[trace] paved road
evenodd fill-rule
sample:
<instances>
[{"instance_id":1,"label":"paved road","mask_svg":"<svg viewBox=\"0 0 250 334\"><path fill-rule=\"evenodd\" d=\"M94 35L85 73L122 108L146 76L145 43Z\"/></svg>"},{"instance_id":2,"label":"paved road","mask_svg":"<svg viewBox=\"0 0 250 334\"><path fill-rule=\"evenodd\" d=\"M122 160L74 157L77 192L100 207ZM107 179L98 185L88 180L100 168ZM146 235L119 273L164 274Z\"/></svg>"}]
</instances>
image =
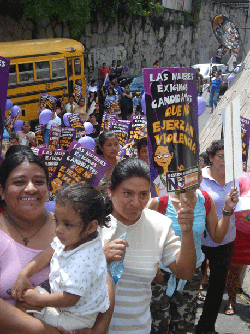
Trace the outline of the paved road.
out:
<instances>
[{"instance_id":1,"label":"paved road","mask_svg":"<svg viewBox=\"0 0 250 334\"><path fill-rule=\"evenodd\" d=\"M237 305L236 314L232 316L226 316L224 313L224 308L227 303L227 293L225 293L223 299L219 314L217 320L216 325L216 329L219 334L250 334L250 300L247 296L241 295L237 295ZM210 112L211 108L207 106L206 110L199 118L199 134L205 126L207 122L211 116ZM198 302L198 308L196 316L196 325L202 312L203 302Z\"/></svg>"}]
</instances>

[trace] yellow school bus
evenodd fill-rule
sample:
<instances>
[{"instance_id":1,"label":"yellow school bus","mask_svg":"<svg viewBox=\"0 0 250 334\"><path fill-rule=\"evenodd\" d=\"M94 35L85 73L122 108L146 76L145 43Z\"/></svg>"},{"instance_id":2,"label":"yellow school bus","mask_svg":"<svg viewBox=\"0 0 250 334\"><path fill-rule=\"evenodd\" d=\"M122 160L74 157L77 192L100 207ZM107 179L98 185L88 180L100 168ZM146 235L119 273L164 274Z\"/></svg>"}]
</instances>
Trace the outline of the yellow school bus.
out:
<instances>
[{"instance_id":1,"label":"yellow school bus","mask_svg":"<svg viewBox=\"0 0 250 334\"><path fill-rule=\"evenodd\" d=\"M65 90L65 94L73 92L75 84L83 86L83 97L86 93L86 83L84 73L84 48L82 44L72 39L59 38L57 39L43 39L8 42L4 42L0 43L0 55L10 59L10 64L8 90L8 99L21 108L21 114L18 119L27 120L33 120L38 118L37 114L39 99L41 93L48 93L58 98L62 98L63 94L63 90Z\"/></svg>"}]
</instances>

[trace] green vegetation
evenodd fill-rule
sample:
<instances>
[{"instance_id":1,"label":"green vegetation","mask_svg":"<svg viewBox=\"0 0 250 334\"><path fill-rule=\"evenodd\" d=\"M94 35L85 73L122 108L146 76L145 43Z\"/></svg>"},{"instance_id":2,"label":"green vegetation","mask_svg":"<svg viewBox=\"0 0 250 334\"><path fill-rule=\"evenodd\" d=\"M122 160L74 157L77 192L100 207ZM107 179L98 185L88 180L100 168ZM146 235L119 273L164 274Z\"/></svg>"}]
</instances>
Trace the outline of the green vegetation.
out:
<instances>
[{"instance_id":1,"label":"green vegetation","mask_svg":"<svg viewBox=\"0 0 250 334\"><path fill-rule=\"evenodd\" d=\"M84 26L89 22L96 19L98 13L101 16L104 22L112 23L117 13L144 16L151 14L156 11L163 11L163 7L158 0L114 0L110 1L96 0L13 0L8 1L3 14L6 14L18 20L24 18L31 20L33 23L37 24L45 19L50 20L54 20L59 23L66 22L68 23L71 30L71 34L73 38L77 38L82 32ZM6 5L6 1L0 0L1 5Z\"/></svg>"}]
</instances>

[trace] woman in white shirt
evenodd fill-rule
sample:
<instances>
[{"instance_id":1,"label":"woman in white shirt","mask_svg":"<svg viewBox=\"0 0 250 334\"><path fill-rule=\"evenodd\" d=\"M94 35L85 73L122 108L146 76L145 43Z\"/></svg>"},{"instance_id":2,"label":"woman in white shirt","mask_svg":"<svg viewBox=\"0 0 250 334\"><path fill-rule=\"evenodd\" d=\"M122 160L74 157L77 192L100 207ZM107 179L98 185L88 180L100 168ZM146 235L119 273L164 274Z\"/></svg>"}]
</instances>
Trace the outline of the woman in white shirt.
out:
<instances>
[{"instance_id":1,"label":"woman in white shirt","mask_svg":"<svg viewBox=\"0 0 250 334\"><path fill-rule=\"evenodd\" d=\"M110 228L101 229L101 237L103 242L107 263L124 260L123 264L124 268L118 281L114 286L115 290L115 307L108 334L125 334L149 334L151 330L151 316L150 312L151 290L151 283L156 275L159 261L163 262L164 267L168 267L180 278L188 279L193 276L195 269L195 249L192 231L193 217L193 210L189 208L181 208L178 213L178 220L181 226L182 234L182 244L171 228L171 220L156 212L145 208L150 197L150 173L148 165L143 161L136 158L131 158L119 162L112 171L109 189L109 195L112 201L113 209ZM125 240L119 238L125 234Z\"/></svg>"}]
</instances>

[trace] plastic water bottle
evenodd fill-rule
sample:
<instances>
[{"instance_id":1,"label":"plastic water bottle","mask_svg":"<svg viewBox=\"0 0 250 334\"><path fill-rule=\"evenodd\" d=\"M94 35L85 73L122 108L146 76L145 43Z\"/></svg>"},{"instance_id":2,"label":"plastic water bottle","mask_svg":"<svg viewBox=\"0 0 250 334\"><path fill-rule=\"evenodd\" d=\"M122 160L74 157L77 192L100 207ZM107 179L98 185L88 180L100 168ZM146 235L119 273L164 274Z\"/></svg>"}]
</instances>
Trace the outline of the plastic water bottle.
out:
<instances>
[{"instance_id":1,"label":"plastic water bottle","mask_svg":"<svg viewBox=\"0 0 250 334\"><path fill-rule=\"evenodd\" d=\"M116 261L111 263L110 266L111 274L113 279L115 283L116 284L120 278L122 274L124 269L123 262L125 255L124 253L123 259L120 261ZM126 231L124 234L119 237L119 239L124 239L125 241L126 235Z\"/></svg>"}]
</instances>

